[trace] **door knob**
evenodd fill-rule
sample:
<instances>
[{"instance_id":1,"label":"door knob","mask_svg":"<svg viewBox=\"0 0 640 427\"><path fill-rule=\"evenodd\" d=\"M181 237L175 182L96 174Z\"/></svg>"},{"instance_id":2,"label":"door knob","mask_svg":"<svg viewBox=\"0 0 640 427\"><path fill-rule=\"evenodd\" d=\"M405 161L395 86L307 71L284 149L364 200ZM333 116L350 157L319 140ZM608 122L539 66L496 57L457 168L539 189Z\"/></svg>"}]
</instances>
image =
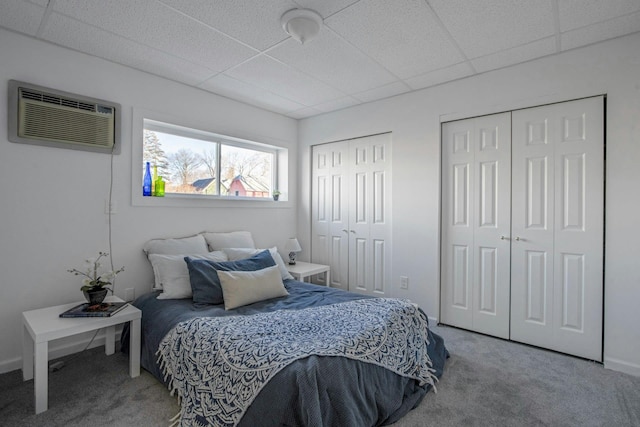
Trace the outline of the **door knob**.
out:
<instances>
[{"instance_id":1,"label":"door knob","mask_svg":"<svg viewBox=\"0 0 640 427\"><path fill-rule=\"evenodd\" d=\"M520 240L524 241L524 239L518 236L518 237L515 238L516 241L522 241Z\"/></svg>"},{"instance_id":2,"label":"door knob","mask_svg":"<svg viewBox=\"0 0 640 427\"><path fill-rule=\"evenodd\" d=\"M510 238L503 235L501 235L500 238L502 240L510 240Z\"/></svg>"},{"instance_id":3,"label":"door knob","mask_svg":"<svg viewBox=\"0 0 640 427\"><path fill-rule=\"evenodd\" d=\"M347 233L348 231L349 230L343 229L342 228L342 232Z\"/></svg>"}]
</instances>

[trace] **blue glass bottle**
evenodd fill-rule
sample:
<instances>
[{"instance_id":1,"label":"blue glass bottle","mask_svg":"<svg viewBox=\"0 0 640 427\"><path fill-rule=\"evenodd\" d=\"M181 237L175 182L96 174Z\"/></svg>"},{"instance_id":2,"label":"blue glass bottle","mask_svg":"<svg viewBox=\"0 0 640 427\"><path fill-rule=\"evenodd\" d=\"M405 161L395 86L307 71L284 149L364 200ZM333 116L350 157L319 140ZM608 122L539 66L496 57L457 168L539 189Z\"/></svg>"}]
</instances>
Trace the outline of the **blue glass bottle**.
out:
<instances>
[{"instance_id":1,"label":"blue glass bottle","mask_svg":"<svg viewBox=\"0 0 640 427\"><path fill-rule=\"evenodd\" d=\"M152 194L152 181L150 167L150 162L146 162L146 168L143 181L143 196L151 196Z\"/></svg>"}]
</instances>

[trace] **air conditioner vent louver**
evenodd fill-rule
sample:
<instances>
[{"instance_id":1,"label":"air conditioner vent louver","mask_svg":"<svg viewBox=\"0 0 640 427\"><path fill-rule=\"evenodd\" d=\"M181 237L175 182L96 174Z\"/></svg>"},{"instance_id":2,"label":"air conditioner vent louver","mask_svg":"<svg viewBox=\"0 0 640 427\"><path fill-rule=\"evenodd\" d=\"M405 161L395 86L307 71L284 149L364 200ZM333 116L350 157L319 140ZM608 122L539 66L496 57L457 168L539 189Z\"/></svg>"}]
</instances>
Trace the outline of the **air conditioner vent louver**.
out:
<instances>
[{"instance_id":1,"label":"air conditioner vent louver","mask_svg":"<svg viewBox=\"0 0 640 427\"><path fill-rule=\"evenodd\" d=\"M118 136L119 122L115 117L119 112L119 105L99 100L88 98L10 80L10 140L14 142L23 142L32 144L71 148L102 152L110 152L116 143L116 137ZM15 127L16 136L12 138L13 134L12 127Z\"/></svg>"},{"instance_id":2,"label":"air conditioner vent louver","mask_svg":"<svg viewBox=\"0 0 640 427\"><path fill-rule=\"evenodd\" d=\"M52 104L65 106L82 110L96 112L96 105L88 104L77 100L65 98L49 94L25 89L21 89L21 97L24 99L28 99Z\"/></svg>"}]
</instances>

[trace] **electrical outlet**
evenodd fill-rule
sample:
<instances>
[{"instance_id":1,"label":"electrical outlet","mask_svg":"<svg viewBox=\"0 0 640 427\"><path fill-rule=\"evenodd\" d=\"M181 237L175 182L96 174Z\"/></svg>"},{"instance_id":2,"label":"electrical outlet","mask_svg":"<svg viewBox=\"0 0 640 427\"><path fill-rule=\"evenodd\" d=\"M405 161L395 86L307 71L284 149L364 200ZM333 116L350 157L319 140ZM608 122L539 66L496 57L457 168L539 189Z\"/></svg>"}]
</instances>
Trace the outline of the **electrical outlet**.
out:
<instances>
[{"instance_id":1,"label":"electrical outlet","mask_svg":"<svg viewBox=\"0 0 640 427\"><path fill-rule=\"evenodd\" d=\"M409 278L406 276L400 276L400 288L403 289L408 289L409 283Z\"/></svg>"},{"instance_id":2,"label":"electrical outlet","mask_svg":"<svg viewBox=\"0 0 640 427\"><path fill-rule=\"evenodd\" d=\"M125 301L133 301L135 298L135 289L133 288L126 288L125 291Z\"/></svg>"},{"instance_id":3,"label":"electrical outlet","mask_svg":"<svg viewBox=\"0 0 640 427\"><path fill-rule=\"evenodd\" d=\"M117 212L117 202L113 199L109 205L109 199L105 199L105 208L104 213L108 215L109 214L116 214Z\"/></svg>"}]
</instances>

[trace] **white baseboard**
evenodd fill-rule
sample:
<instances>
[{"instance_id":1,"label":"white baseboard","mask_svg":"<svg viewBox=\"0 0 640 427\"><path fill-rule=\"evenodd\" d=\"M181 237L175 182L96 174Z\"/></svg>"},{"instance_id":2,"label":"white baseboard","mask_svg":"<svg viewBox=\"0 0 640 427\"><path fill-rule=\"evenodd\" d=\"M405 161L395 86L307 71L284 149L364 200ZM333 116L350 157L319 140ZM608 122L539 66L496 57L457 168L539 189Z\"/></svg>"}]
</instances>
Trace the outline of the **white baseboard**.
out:
<instances>
[{"instance_id":1,"label":"white baseboard","mask_svg":"<svg viewBox=\"0 0 640 427\"><path fill-rule=\"evenodd\" d=\"M83 351L90 341L90 338L79 341L72 342L52 348L49 348L49 360L55 359ZM10 360L0 361L0 374L22 369L22 357L18 357ZM105 345L105 337L104 332L100 332L96 337L88 348L93 348ZM116 343L120 341L121 330L116 330L116 335L115 337Z\"/></svg>"},{"instance_id":2,"label":"white baseboard","mask_svg":"<svg viewBox=\"0 0 640 427\"><path fill-rule=\"evenodd\" d=\"M635 376L640 376L640 365L612 358L606 357L604 359L604 368L608 369L621 372Z\"/></svg>"}]
</instances>

